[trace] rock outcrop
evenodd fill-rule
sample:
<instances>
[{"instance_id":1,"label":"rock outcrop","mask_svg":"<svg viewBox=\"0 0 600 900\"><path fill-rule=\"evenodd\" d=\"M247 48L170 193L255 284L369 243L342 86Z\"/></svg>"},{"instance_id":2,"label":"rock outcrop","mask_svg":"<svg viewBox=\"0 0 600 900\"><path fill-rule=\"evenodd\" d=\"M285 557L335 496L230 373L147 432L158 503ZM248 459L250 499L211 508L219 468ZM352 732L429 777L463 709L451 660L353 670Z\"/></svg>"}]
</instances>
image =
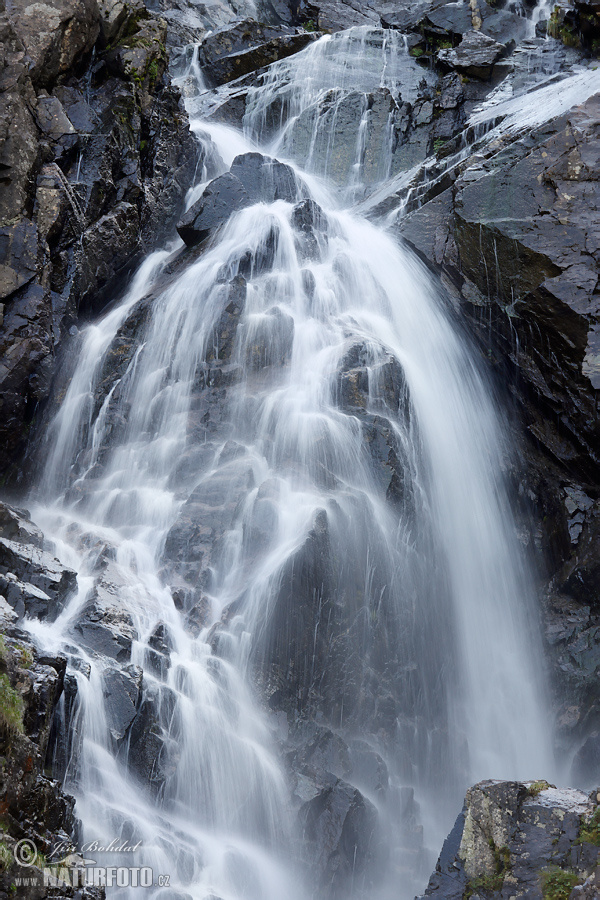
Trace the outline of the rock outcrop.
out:
<instances>
[{"instance_id":1,"label":"rock outcrop","mask_svg":"<svg viewBox=\"0 0 600 900\"><path fill-rule=\"evenodd\" d=\"M590 795L571 789L558 790L544 781L521 783L517 782L483 781L467 791L465 805L445 843L424 896L445 900L460 900L471 897L484 897L490 900L525 897L529 900L540 900L547 897L584 898L597 896L599 874L598 859L600 851L600 796L595 791Z\"/></svg>"},{"instance_id":2,"label":"rock outcrop","mask_svg":"<svg viewBox=\"0 0 600 900\"><path fill-rule=\"evenodd\" d=\"M0 39L3 49L0 77L0 162L2 173L0 212L0 470L5 475L16 460L37 407L48 396L59 340L75 326L80 315L96 311L120 289L121 282L134 263L166 234L179 214L184 194L196 168L198 151L179 97L166 78L165 21L151 15L141 3L125 4L105 0L98 6L91 0L58 0L48 6L15 2L0 8Z\"/></svg>"}]
</instances>

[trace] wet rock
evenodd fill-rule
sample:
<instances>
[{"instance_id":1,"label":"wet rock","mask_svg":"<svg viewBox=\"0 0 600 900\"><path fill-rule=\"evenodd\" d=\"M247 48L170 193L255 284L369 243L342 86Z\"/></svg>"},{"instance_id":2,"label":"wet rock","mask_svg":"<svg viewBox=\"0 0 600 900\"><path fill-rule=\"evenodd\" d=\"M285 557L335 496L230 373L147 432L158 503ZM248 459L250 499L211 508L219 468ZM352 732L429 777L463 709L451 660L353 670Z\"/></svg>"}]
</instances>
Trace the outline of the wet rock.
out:
<instances>
[{"instance_id":1,"label":"wet rock","mask_svg":"<svg viewBox=\"0 0 600 900\"><path fill-rule=\"evenodd\" d=\"M286 366L290 361L293 347L294 333L294 321L292 317L278 307L274 307L259 317L255 317L255 321L249 323L246 344L246 363L251 370L258 371L266 368Z\"/></svg>"},{"instance_id":2,"label":"wet rock","mask_svg":"<svg viewBox=\"0 0 600 900\"><path fill-rule=\"evenodd\" d=\"M203 69L207 82L213 86L229 82L297 52L319 36L314 33L292 30L279 26L266 26L251 19L247 19L230 26L226 26L214 32L203 41L199 51L198 60Z\"/></svg>"},{"instance_id":3,"label":"wet rock","mask_svg":"<svg viewBox=\"0 0 600 900\"><path fill-rule=\"evenodd\" d=\"M252 152L237 156L233 161L231 168L231 174L237 177L244 187L253 203L259 202L272 203L277 200L284 200L293 203L300 199L302 188L298 183L293 169L289 166L256 152Z\"/></svg>"},{"instance_id":4,"label":"wet rock","mask_svg":"<svg viewBox=\"0 0 600 900\"><path fill-rule=\"evenodd\" d=\"M600 445L596 415L597 371L598 268L594 257L599 240L597 224L598 190L597 182L599 101L596 97L527 137L527 141L513 141L480 168L408 217L402 228L409 241L463 290L463 308L474 324L485 307L493 317L494 352L518 372L521 386L514 389L531 440L569 473L577 470L579 479L597 484L600 460L595 449ZM515 326L519 339L518 360L514 351Z\"/></svg>"},{"instance_id":5,"label":"wet rock","mask_svg":"<svg viewBox=\"0 0 600 900\"><path fill-rule=\"evenodd\" d=\"M173 647L172 640L167 626L161 623L154 630L148 641L149 648L146 652L147 663L152 671L160 677L164 677L170 665L170 653Z\"/></svg>"},{"instance_id":6,"label":"wet rock","mask_svg":"<svg viewBox=\"0 0 600 900\"><path fill-rule=\"evenodd\" d=\"M193 246L208 237L213 230L226 222L233 213L249 205L252 201L242 182L233 173L227 173L213 180L205 189L200 199L186 212L177 225L177 231L188 246Z\"/></svg>"},{"instance_id":7,"label":"wet rock","mask_svg":"<svg viewBox=\"0 0 600 900\"><path fill-rule=\"evenodd\" d=\"M480 31L470 31L462 37L460 45L453 49L443 49L438 51L437 56L438 61L446 66L454 68L470 77L474 77L486 80L491 77L494 64L505 54L506 48Z\"/></svg>"},{"instance_id":8,"label":"wet rock","mask_svg":"<svg viewBox=\"0 0 600 900\"><path fill-rule=\"evenodd\" d=\"M177 744L175 736L177 732L177 724L174 718L175 698L172 692L162 684L159 688L147 687L140 705L129 731L128 740L128 764L134 774L156 793L160 792L168 776L173 774L177 761ZM170 736L163 729L161 721L170 722Z\"/></svg>"},{"instance_id":9,"label":"wet rock","mask_svg":"<svg viewBox=\"0 0 600 900\"><path fill-rule=\"evenodd\" d=\"M351 885L367 887L373 876L373 869L376 858L376 841L377 813L375 808L359 791L343 781L333 779L331 784L301 806L298 814L306 847L313 869L313 878L319 887L332 897L343 897Z\"/></svg>"},{"instance_id":10,"label":"wet rock","mask_svg":"<svg viewBox=\"0 0 600 900\"><path fill-rule=\"evenodd\" d=\"M106 669L103 674L103 693L108 724L111 735L117 744L124 739L136 714L141 694L143 673L141 667L130 665L121 669L111 668Z\"/></svg>"},{"instance_id":11,"label":"wet rock","mask_svg":"<svg viewBox=\"0 0 600 900\"><path fill-rule=\"evenodd\" d=\"M351 0L347 3L342 0L324 0L320 2L313 3L318 10L318 24L321 29L327 32L336 32L348 28L367 25L376 26L380 24L380 19L376 12L357 0Z\"/></svg>"},{"instance_id":12,"label":"wet rock","mask_svg":"<svg viewBox=\"0 0 600 900\"><path fill-rule=\"evenodd\" d=\"M63 566L47 552L37 547L0 538L0 588L9 604L13 606L19 615L26 613L35 617L53 619L60 613L68 597L76 588L76 573Z\"/></svg>"},{"instance_id":13,"label":"wet rock","mask_svg":"<svg viewBox=\"0 0 600 900\"><path fill-rule=\"evenodd\" d=\"M300 749L295 756L293 763L295 769L301 772L310 769L331 774L339 778L348 779L352 772L352 766L348 747L344 740L337 734L323 727L315 726L315 733Z\"/></svg>"},{"instance_id":14,"label":"wet rock","mask_svg":"<svg viewBox=\"0 0 600 900\"><path fill-rule=\"evenodd\" d=\"M0 502L0 534L2 537L21 544L28 544L39 549L43 548L44 538L42 531L29 519L29 514L26 510L17 508Z\"/></svg>"},{"instance_id":15,"label":"wet rock","mask_svg":"<svg viewBox=\"0 0 600 900\"><path fill-rule=\"evenodd\" d=\"M89 598L80 614L74 627L81 645L92 653L97 653L123 663L130 659L132 642L136 635L131 617L118 603L119 583L116 577L114 582L109 580L114 570L109 563L105 573L93 589Z\"/></svg>"},{"instance_id":16,"label":"wet rock","mask_svg":"<svg viewBox=\"0 0 600 900\"><path fill-rule=\"evenodd\" d=\"M389 788L389 776L387 766L383 758L364 741L356 739L349 743L349 750L352 775L352 781L362 790L380 799L384 798Z\"/></svg>"},{"instance_id":17,"label":"wet rock","mask_svg":"<svg viewBox=\"0 0 600 900\"><path fill-rule=\"evenodd\" d=\"M319 259L322 251L327 245L326 235L328 226L327 219L321 208L312 199L307 199L296 205L292 213L292 224L299 233L298 248L302 261Z\"/></svg>"},{"instance_id":18,"label":"wet rock","mask_svg":"<svg viewBox=\"0 0 600 900\"><path fill-rule=\"evenodd\" d=\"M207 579L210 579L211 564L219 555L224 534L232 526L239 502L254 485L254 478L248 459L242 459L230 462L204 477L183 505L177 520L167 535L164 552L164 559L170 573L171 585L183 596L185 606L189 609L201 602Z\"/></svg>"},{"instance_id":19,"label":"wet rock","mask_svg":"<svg viewBox=\"0 0 600 900\"><path fill-rule=\"evenodd\" d=\"M57 345L82 312L97 311L119 288L142 252L160 240L179 215L183 198L195 171L198 152L177 92L166 83L165 25L141 5L104 2L101 13L106 27L99 37L100 18L96 4L90 0L53 0L48 4L12 3L9 11L0 13L4 65L0 79L0 156L4 184L0 199L0 296L3 306L0 322L0 394L2 402L0 468L15 477L18 457L33 417L47 396L54 370ZM89 50L97 49L93 63Z\"/></svg>"}]
</instances>

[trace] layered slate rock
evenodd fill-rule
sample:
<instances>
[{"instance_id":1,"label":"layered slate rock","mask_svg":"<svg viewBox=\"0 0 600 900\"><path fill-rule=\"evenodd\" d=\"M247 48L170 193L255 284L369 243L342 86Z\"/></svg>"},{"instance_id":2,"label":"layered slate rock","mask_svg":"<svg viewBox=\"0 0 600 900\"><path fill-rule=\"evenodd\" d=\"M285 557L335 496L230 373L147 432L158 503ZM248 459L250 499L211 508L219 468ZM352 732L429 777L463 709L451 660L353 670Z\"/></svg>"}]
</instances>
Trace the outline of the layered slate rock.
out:
<instances>
[{"instance_id":1,"label":"layered slate rock","mask_svg":"<svg viewBox=\"0 0 600 900\"><path fill-rule=\"evenodd\" d=\"M63 608L65 603L75 590L77 585L75 572L65 567L49 552L43 547L43 535L30 521L26 512L0 503L0 593L20 618L26 615L51 621L55 619Z\"/></svg>"},{"instance_id":2,"label":"layered slate rock","mask_svg":"<svg viewBox=\"0 0 600 900\"><path fill-rule=\"evenodd\" d=\"M505 149L467 172L454 185L407 218L401 229L409 241L462 289L465 310L479 317L482 307L490 310L494 323L494 337L506 359L519 368L521 384L512 386L522 405L525 422L532 436L556 461L581 478L598 481L600 436L595 410L600 379L597 360L600 329L600 296L598 292L598 267L600 187L596 178L600 159L600 97L596 97L516 143L507 139ZM518 359L512 336L516 331L519 337Z\"/></svg>"},{"instance_id":3,"label":"layered slate rock","mask_svg":"<svg viewBox=\"0 0 600 900\"><path fill-rule=\"evenodd\" d=\"M490 79L495 63L506 53L506 47L479 31L469 31L463 36L459 45L453 49L442 49L438 51L437 58L439 62L448 67L453 68L470 77L475 77L485 80Z\"/></svg>"},{"instance_id":4,"label":"layered slate rock","mask_svg":"<svg viewBox=\"0 0 600 900\"><path fill-rule=\"evenodd\" d=\"M462 900L463 896L481 894L493 900L526 897L530 900L541 900L551 884L587 885L586 891L597 877L599 808L596 791L591 796L573 789L558 790L544 781L523 783L515 782L483 781L467 791L465 805L445 843L424 897L434 896L440 900ZM571 897L588 895L574 892Z\"/></svg>"},{"instance_id":5,"label":"layered slate rock","mask_svg":"<svg viewBox=\"0 0 600 900\"><path fill-rule=\"evenodd\" d=\"M213 32L203 42L198 53L198 60L207 81L211 86L227 83L279 60L298 52L320 35L281 26L270 26L259 23L252 19L246 19L233 25L225 26Z\"/></svg>"}]
</instances>

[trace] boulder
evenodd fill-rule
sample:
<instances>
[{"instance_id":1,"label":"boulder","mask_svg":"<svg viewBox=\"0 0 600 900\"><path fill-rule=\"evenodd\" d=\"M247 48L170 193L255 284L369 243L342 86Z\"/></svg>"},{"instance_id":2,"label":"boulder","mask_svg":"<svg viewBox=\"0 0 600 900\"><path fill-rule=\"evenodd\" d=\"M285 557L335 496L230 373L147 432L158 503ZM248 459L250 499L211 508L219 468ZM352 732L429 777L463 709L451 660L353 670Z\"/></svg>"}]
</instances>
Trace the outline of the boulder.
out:
<instances>
[{"instance_id":1,"label":"boulder","mask_svg":"<svg viewBox=\"0 0 600 900\"><path fill-rule=\"evenodd\" d=\"M437 57L438 62L450 68L454 68L468 76L488 80L491 76L494 65L506 52L506 47L480 31L472 31L466 32L457 48L451 49L438 50Z\"/></svg>"},{"instance_id":2,"label":"boulder","mask_svg":"<svg viewBox=\"0 0 600 900\"><path fill-rule=\"evenodd\" d=\"M244 187L252 203L260 202L271 203L277 200L284 200L293 203L301 198L302 186L298 181L293 169L289 166L257 152L250 152L235 157L231 166L231 174L237 177Z\"/></svg>"},{"instance_id":3,"label":"boulder","mask_svg":"<svg viewBox=\"0 0 600 900\"><path fill-rule=\"evenodd\" d=\"M311 862L311 875L317 886L332 898L342 898L350 888L367 888L374 877L374 870L377 857L377 810L356 788L339 779L331 778L329 784L301 806L298 815L308 858Z\"/></svg>"},{"instance_id":4,"label":"boulder","mask_svg":"<svg viewBox=\"0 0 600 900\"><path fill-rule=\"evenodd\" d=\"M280 26L270 26L258 23L252 19L246 19L240 22L218 29L205 38L199 50L198 61L203 70L204 77L211 86L227 83L297 52L320 36L314 33L301 31Z\"/></svg>"},{"instance_id":5,"label":"boulder","mask_svg":"<svg viewBox=\"0 0 600 900\"><path fill-rule=\"evenodd\" d=\"M55 619L64 606L67 599L76 590L77 582L75 572L62 566L51 554L35 546L0 538L0 590L8 602L20 616L26 614L40 618Z\"/></svg>"},{"instance_id":6,"label":"boulder","mask_svg":"<svg viewBox=\"0 0 600 900\"><path fill-rule=\"evenodd\" d=\"M80 644L91 653L107 657L121 663L127 663L130 659L132 642L136 634L130 614L123 609L119 602L119 583L118 574L110 563L92 590L74 626ZM110 581L112 574L115 580Z\"/></svg>"},{"instance_id":7,"label":"boulder","mask_svg":"<svg viewBox=\"0 0 600 900\"><path fill-rule=\"evenodd\" d=\"M103 691L105 711L109 730L114 741L118 744L125 738L137 712L141 696L143 671L139 666L129 665L121 668L108 667L103 673Z\"/></svg>"},{"instance_id":8,"label":"boulder","mask_svg":"<svg viewBox=\"0 0 600 900\"><path fill-rule=\"evenodd\" d=\"M465 806L446 841L424 896L444 900L460 900L464 896L482 895L494 900L504 897L542 898L542 886L547 897L550 887L569 884L568 892L577 884L582 885L595 870L599 850L594 844L599 822L596 792L590 797L583 792L571 789L558 790L544 781L520 783L516 782L484 781L467 791Z\"/></svg>"},{"instance_id":9,"label":"boulder","mask_svg":"<svg viewBox=\"0 0 600 900\"><path fill-rule=\"evenodd\" d=\"M180 236L188 246L192 246L206 239L214 229L225 223L233 213L251 204L251 199L242 182L233 173L225 173L212 181L205 189L202 195L182 217L177 225L177 230Z\"/></svg>"}]
</instances>

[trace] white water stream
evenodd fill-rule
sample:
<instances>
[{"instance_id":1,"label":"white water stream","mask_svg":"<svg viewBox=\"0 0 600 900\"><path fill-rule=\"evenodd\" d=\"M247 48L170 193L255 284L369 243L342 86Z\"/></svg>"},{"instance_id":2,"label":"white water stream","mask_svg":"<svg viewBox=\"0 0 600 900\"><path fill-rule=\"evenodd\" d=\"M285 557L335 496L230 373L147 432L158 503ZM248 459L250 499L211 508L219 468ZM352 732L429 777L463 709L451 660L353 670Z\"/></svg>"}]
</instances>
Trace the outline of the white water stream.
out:
<instances>
[{"instance_id":1,"label":"white water stream","mask_svg":"<svg viewBox=\"0 0 600 900\"><path fill-rule=\"evenodd\" d=\"M290 202L260 203L234 214L209 247L175 278L159 280L179 243L146 259L122 302L80 335L77 365L46 438L46 462L34 514L63 561L79 572L79 591L55 623L29 624L40 643L68 652L79 688L66 786L75 794L86 840L142 842L135 861L171 878L164 900L188 895L197 900L294 900L309 896L292 804L277 743L277 725L254 691L252 672L270 648L267 636L289 568L315 531L315 522L325 522L333 560L328 578L334 600L368 622L359 643L372 664L383 636L395 646L385 651L397 666L397 736L384 747L394 784L416 789L428 848L438 849L466 786L480 778L551 778L554 770L531 588L503 487L504 428L479 365L446 311L438 285L419 262L378 227L334 204L324 150L317 165L314 149L300 159L319 178L305 177L324 212L324 223L310 252L300 243ZM265 128L265 112L277 92L285 89L289 112L269 135L270 149L294 160L293 122L321 101L320 88L365 91L381 84L411 89L403 80L405 48L395 35L374 38L360 28L345 37L321 41L277 67L252 102L245 137L222 126L195 123L210 133L226 164ZM130 616L131 664L141 668L150 712L145 728L159 735L153 762L163 773L157 789L126 764L130 737L116 738L106 702L116 663L82 638L77 626L91 599ZM169 533L185 514L192 496L201 542L214 526L218 540L207 561L182 560L197 573L205 616L201 632L189 630L190 597L182 604L163 556ZM230 281L248 258L247 291L226 376L231 376L225 396L203 418L219 320L232 295ZM369 896L408 898L423 884L432 859L399 864L392 847L391 864ZM404 485L393 504L365 440L381 441L382 427L399 460ZM350 353L367 372L366 409L349 408L340 401L340 374ZM138 327L136 349L102 390L124 328L152 290L146 320ZM147 641L163 625L171 648L171 665L153 666ZM342 709L333 726L381 745ZM540 120L534 94L523 104L524 116ZM590 90L589 79L572 83L573 99ZM225 614L217 643L211 626ZM284 644L295 637L283 630L276 642ZM516 100L506 113L519 118ZM401 387L389 388L390 370Z\"/></svg>"}]
</instances>

